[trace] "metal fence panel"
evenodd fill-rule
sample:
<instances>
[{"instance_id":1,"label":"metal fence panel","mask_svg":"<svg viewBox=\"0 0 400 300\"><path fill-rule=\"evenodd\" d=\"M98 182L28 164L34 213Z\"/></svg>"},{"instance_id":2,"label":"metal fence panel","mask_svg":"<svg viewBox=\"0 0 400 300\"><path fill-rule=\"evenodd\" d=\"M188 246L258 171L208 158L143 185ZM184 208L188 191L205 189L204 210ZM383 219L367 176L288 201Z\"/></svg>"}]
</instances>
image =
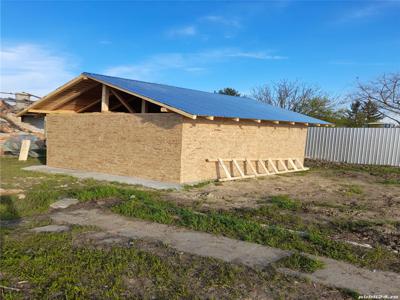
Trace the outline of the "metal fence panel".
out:
<instances>
[{"instance_id":1,"label":"metal fence panel","mask_svg":"<svg viewBox=\"0 0 400 300\"><path fill-rule=\"evenodd\" d=\"M368 164L381 165L400 166L400 128L334 128L310 127L308 130L306 145L306 151L305 155L307 158L324 160L336 162L341 162L359 164Z\"/></svg>"}]
</instances>

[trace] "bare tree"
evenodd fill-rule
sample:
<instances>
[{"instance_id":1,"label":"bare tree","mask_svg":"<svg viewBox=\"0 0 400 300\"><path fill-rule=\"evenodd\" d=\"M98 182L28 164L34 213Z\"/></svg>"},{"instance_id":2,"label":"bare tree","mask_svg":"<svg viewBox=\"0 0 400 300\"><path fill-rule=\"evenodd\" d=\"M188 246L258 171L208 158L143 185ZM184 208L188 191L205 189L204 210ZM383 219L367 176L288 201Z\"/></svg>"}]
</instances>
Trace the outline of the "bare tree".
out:
<instances>
[{"instance_id":1,"label":"bare tree","mask_svg":"<svg viewBox=\"0 0 400 300\"><path fill-rule=\"evenodd\" d=\"M336 101L329 97L317 87L301 83L297 81L282 80L278 82L257 87L252 90L252 97L259 101L286 109L305 114L318 118L329 120L333 118L336 102Z\"/></svg>"},{"instance_id":2,"label":"bare tree","mask_svg":"<svg viewBox=\"0 0 400 300\"><path fill-rule=\"evenodd\" d=\"M386 117L394 121L400 125L400 73L396 72L398 73L385 74L375 80L366 83L362 83L358 82L357 91L351 95L351 100L357 100L363 103L366 103L370 101L376 104L382 114Z\"/></svg>"}]
</instances>

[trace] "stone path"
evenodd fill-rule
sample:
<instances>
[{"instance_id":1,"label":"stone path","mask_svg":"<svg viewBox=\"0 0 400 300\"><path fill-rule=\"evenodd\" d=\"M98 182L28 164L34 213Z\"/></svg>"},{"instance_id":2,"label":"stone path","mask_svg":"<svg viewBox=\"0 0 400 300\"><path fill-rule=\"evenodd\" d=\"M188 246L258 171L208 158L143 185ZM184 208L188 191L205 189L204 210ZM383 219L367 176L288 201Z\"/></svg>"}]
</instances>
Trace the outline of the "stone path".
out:
<instances>
[{"instance_id":1,"label":"stone path","mask_svg":"<svg viewBox=\"0 0 400 300\"><path fill-rule=\"evenodd\" d=\"M89 225L96 226L104 231L114 235L137 239L152 239L160 241L180 251L202 256L211 257L234 263L240 263L253 268L262 268L290 254L290 252L257 244L237 240L162 224L127 218L110 212L106 212L99 209L78 209L71 211L63 211L55 212L51 217L57 223L66 224ZM281 272L306 277L314 281L337 287L350 289L358 292L363 295L400 295L400 274L391 272L375 271L359 268L349 264L322 257L317 257L325 263L325 268L310 274L301 273L286 269L280 269Z\"/></svg>"}]
</instances>

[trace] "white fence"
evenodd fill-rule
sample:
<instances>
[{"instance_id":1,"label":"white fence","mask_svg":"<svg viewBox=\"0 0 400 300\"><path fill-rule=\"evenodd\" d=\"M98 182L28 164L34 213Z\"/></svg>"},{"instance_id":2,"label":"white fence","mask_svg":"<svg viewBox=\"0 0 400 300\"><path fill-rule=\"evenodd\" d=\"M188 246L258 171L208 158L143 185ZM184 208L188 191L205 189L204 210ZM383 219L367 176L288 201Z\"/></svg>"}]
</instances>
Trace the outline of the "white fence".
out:
<instances>
[{"instance_id":1,"label":"white fence","mask_svg":"<svg viewBox=\"0 0 400 300\"><path fill-rule=\"evenodd\" d=\"M312 127L308 129L306 145L306 152L305 154L307 158L324 160L335 162L342 162L358 164L388 165L393 166L400 166L400 128L328 128Z\"/></svg>"}]
</instances>

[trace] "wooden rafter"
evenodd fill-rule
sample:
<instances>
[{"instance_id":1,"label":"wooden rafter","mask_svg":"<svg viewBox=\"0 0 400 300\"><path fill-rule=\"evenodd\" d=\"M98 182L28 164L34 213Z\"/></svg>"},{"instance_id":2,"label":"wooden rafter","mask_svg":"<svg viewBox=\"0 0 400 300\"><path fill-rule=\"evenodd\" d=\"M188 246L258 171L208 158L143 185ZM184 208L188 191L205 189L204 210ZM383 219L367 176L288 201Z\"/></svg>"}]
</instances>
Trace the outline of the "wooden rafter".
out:
<instances>
[{"instance_id":1,"label":"wooden rafter","mask_svg":"<svg viewBox=\"0 0 400 300\"><path fill-rule=\"evenodd\" d=\"M171 111L182 115L192 119L197 119L197 115L194 115L181 110L168 105L166 105L150 98L141 95L133 92L126 89L121 88L101 80L97 78L93 78L89 76L87 76L91 79L104 84L108 86L124 92L131 95L135 96L141 99L143 99L149 102L157 105L163 107L165 107Z\"/></svg>"},{"instance_id":2,"label":"wooden rafter","mask_svg":"<svg viewBox=\"0 0 400 300\"><path fill-rule=\"evenodd\" d=\"M87 77L83 75L81 75L71 80L55 90L34 103L17 114L15 116L19 117L23 115L27 112L30 111L38 106L44 102L51 97L56 95L68 88L71 87L77 83L86 79L87 79Z\"/></svg>"},{"instance_id":3,"label":"wooden rafter","mask_svg":"<svg viewBox=\"0 0 400 300\"><path fill-rule=\"evenodd\" d=\"M87 87L77 92L76 92L57 103L56 104L56 105L50 108L53 110L55 110L72 101L84 93L88 91L98 85L98 83L93 83L95 84L90 85Z\"/></svg>"},{"instance_id":4,"label":"wooden rafter","mask_svg":"<svg viewBox=\"0 0 400 300\"><path fill-rule=\"evenodd\" d=\"M136 113L136 111L128 104L126 100L121 97L115 90L111 89L110 90L111 92L120 102L130 113Z\"/></svg>"},{"instance_id":5,"label":"wooden rafter","mask_svg":"<svg viewBox=\"0 0 400 300\"><path fill-rule=\"evenodd\" d=\"M80 113L85 111L95 105L101 102L101 99L99 99L95 101L77 110L77 113Z\"/></svg>"}]
</instances>

